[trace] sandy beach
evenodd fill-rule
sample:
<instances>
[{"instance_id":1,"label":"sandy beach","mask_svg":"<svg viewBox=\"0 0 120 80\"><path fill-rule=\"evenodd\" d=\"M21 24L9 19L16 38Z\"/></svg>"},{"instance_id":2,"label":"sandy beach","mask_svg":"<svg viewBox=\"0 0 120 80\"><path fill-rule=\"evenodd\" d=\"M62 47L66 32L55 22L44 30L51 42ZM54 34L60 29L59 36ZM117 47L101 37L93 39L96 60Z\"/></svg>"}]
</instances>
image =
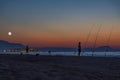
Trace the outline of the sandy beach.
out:
<instances>
[{"instance_id":1,"label":"sandy beach","mask_svg":"<svg viewBox=\"0 0 120 80\"><path fill-rule=\"evenodd\" d=\"M67 56L44 56L22 55L0 55L0 80L120 80L120 58L111 58L93 57L85 57Z\"/></svg>"}]
</instances>

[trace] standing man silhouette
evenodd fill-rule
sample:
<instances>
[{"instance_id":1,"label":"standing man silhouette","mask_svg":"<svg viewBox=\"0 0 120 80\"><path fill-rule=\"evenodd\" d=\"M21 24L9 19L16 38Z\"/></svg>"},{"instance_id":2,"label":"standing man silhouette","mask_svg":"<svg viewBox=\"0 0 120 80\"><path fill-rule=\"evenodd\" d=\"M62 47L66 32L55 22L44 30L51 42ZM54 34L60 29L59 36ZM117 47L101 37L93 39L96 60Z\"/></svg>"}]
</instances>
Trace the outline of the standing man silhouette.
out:
<instances>
[{"instance_id":1,"label":"standing man silhouette","mask_svg":"<svg viewBox=\"0 0 120 80\"><path fill-rule=\"evenodd\" d=\"M26 53L28 53L29 49L28 44L26 47Z\"/></svg>"},{"instance_id":2,"label":"standing man silhouette","mask_svg":"<svg viewBox=\"0 0 120 80\"><path fill-rule=\"evenodd\" d=\"M80 56L81 52L81 42L79 42L78 45L78 56Z\"/></svg>"}]
</instances>

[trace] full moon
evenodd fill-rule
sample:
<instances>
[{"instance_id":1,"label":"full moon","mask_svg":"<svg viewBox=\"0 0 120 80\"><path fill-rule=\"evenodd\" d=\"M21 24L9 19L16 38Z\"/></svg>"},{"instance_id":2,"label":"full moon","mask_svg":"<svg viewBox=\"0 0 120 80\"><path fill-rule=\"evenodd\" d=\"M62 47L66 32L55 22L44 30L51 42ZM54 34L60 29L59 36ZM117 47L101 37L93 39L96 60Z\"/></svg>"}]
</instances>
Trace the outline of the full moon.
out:
<instances>
[{"instance_id":1,"label":"full moon","mask_svg":"<svg viewBox=\"0 0 120 80\"><path fill-rule=\"evenodd\" d=\"M12 32L8 32L8 35L11 36L12 34Z\"/></svg>"}]
</instances>

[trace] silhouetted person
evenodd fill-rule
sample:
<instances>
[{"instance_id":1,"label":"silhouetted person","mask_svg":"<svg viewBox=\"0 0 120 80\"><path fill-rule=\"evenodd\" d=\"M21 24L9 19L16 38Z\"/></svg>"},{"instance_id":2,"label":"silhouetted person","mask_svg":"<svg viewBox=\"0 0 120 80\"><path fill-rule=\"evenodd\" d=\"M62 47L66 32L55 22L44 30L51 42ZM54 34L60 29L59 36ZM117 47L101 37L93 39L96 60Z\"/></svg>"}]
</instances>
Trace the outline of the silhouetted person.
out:
<instances>
[{"instance_id":1,"label":"silhouetted person","mask_svg":"<svg viewBox=\"0 0 120 80\"><path fill-rule=\"evenodd\" d=\"M48 51L49 55L51 55L51 51L50 50Z\"/></svg>"},{"instance_id":2,"label":"silhouetted person","mask_svg":"<svg viewBox=\"0 0 120 80\"><path fill-rule=\"evenodd\" d=\"M29 47L27 45L26 47L26 53L30 52L29 51Z\"/></svg>"},{"instance_id":3,"label":"silhouetted person","mask_svg":"<svg viewBox=\"0 0 120 80\"><path fill-rule=\"evenodd\" d=\"M80 56L81 52L81 43L79 41L78 46L78 56Z\"/></svg>"},{"instance_id":4,"label":"silhouetted person","mask_svg":"<svg viewBox=\"0 0 120 80\"><path fill-rule=\"evenodd\" d=\"M22 51L21 53L20 51L20 55L23 55Z\"/></svg>"},{"instance_id":5,"label":"silhouetted person","mask_svg":"<svg viewBox=\"0 0 120 80\"><path fill-rule=\"evenodd\" d=\"M37 54L36 52L36 56L39 56L38 52Z\"/></svg>"}]
</instances>

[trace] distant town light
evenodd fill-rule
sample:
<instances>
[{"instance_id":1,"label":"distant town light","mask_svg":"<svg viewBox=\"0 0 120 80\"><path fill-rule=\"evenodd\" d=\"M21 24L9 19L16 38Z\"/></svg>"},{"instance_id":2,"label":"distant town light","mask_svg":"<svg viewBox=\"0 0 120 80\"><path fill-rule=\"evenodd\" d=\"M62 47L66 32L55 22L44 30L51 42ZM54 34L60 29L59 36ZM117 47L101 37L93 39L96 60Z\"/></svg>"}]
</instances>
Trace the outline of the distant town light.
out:
<instances>
[{"instance_id":1,"label":"distant town light","mask_svg":"<svg viewBox=\"0 0 120 80\"><path fill-rule=\"evenodd\" d=\"M6 52L6 50L3 50L3 52Z\"/></svg>"}]
</instances>

